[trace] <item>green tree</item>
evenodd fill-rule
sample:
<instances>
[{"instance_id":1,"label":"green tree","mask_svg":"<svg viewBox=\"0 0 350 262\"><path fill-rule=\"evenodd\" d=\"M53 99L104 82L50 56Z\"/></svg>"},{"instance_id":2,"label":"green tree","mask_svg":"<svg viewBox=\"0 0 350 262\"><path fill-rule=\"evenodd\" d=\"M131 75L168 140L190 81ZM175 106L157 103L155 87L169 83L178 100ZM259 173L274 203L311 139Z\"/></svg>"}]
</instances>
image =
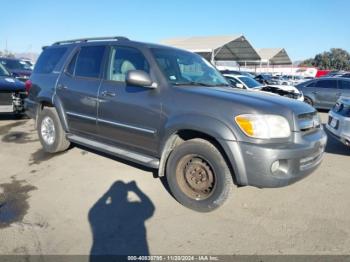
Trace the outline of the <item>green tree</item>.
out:
<instances>
[{"instance_id":1,"label":"green tree","mask_svg":"<svg viewBox=\"0 0 350 262\"><path fill-rule=\"evenodd\" d=\"M333 48L329 50L331 51L326 51L322 53L318 54L313 58L308 59L302 62L301 65L306 66L312 66L316 67L320 69L341 70L350 70L350 53L345 50L338 48Z\"/></svg>"}]
</instances>

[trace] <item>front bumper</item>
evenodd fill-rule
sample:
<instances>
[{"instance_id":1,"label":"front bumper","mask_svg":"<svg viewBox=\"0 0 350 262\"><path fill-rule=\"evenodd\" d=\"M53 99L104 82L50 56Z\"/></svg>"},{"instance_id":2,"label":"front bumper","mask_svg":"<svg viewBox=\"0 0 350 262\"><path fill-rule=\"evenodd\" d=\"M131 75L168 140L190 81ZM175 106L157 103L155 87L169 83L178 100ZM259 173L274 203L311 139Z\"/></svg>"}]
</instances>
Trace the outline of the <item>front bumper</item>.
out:
<instances>
[{"instance_id":1,"label":"front bumper","mask_svg":"<svg viewBox=\"0 0 350 262\"><path fill-rule=\"evenodd\" d=\"M348 146L350 145L350 117L346 117L336 113L330 110L329 114L329 118L328 122L326 126L327 129L336 139L340 141L344 144ZM332 125L332 120L336 121L334 122L335 124Z\"/></svg>"},{"instance_id":2,"label":"front bumper","mask_svg":"<svg viewBox=\"0 0 350 262\"><path fill-rule=\"evenodd\" d=\"M240 185L248 185L263 188L283 187L293 183L311 174L321 163L327 141L327 136L323 129L319 129L315 132L307 135L295 134L297 143L269 144L255 144L243 142L232 142L231 146L232 150L231 156L234 163L233 164L237 182ZM279 168L274 172L272 172L272 164L277 161L279 162Z\"/></svg>"}]
</instances>

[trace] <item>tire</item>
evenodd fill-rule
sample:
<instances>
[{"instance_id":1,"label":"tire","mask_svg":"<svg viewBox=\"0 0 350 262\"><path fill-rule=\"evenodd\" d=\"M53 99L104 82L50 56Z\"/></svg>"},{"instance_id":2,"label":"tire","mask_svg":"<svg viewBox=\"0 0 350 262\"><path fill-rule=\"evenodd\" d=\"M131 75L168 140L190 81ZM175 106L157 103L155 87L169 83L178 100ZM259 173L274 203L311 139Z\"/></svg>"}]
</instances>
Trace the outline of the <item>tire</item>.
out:
<instances>
[{"instance_id":1,"label":"tire","mask_svg":"<svg viewBox=\"0 0 350 262\"><path fill-rule=\"evenodd\" d=\"M39 114L37 124L37 130L40 141L44 151L51 153L55 153L64 151L69 148L70 142L66 138L65 132L62 127L59 117L55 108L45 107ZM49 128L47 128L53 126L53 130ZM52 137L54 139L48 139ZM44 130L46 127L46 131ZM51 135L46 135L49 134Z\"/></svg>"},{"instance_id":2,"label":"tire","mask_svg":"<svg viewBox=\"0 0 350 262\"><path fill-rule=\"evenodd\" d=\"M229 168L225 160L219 150L211 143L203 139L193 139L182 143L173 150L168 159L166 167L166 176L170 191L178 202L187 207L196 211L203 212L209 212L214 210L223 204L228 197L233 185L233 179Z\"/></svg>"},{"instance_id":3,"label":"tire","mask_svg":"<svg viewBox=\"0 0 350 262\"><path fill-rule=\"evenodd\" d=\"M308 97L304 97L304 102L312 106L313 106L314 103L313 103L312 99Z\"/></svg>"}]
</instances>

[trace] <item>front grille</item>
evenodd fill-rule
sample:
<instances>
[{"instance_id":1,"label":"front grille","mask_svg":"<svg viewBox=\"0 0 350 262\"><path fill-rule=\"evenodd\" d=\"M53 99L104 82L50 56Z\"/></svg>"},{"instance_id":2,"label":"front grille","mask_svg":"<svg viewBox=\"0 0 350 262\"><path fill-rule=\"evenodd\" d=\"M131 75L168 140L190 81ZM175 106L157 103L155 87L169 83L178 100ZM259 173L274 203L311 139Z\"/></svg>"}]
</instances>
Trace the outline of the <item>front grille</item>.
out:
<instances>
[{"instance_id":1,"label":"front grille","mask_svg":"<svg viewBox=\"0 0 350 262\"><path fill-rule=\"evenodd\" d=\"M313 112L305 113L298 115L297 120L298 126L300 131L309 133L314 131L321 127L321 124L320 119L316 111Z\"/></svg>"},{"instance_id":2,"label":"front grille","mask_svg":"<svg viewBox=\"0 0 350 262\"><path fill-rule=\"evenodd\" d=\"M308 157L304 158L300 160L300 170L302 171L313 167L319 164L321 161L323 157L324 147L322 146L320 146L318 150L312 155Z\"/></svg>"}]
</instances>

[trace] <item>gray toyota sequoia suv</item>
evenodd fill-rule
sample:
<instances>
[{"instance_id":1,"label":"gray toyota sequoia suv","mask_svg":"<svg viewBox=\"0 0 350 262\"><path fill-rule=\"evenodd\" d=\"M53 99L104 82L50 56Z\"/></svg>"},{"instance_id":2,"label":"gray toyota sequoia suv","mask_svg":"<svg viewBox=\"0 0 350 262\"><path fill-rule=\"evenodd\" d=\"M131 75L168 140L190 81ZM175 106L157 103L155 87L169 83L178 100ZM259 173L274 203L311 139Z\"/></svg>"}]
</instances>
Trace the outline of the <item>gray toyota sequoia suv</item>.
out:
<instances>
[{"instance_id":1,"label":"gray toyota sequoia suv","mask_svg":"<svg viewBox=\"0 0 350 262\"><path fill-rule=\"evenodd\" d=\"M156 169L160 177L165 176L173 196L182 204L197 211L206 212L213 210L222 204L228 196L234 182L237 186L276 187L286 186L303 178L315 170L321 162L327 139L315 109L305 103L284 97L232 89L223 76L208 62L200 56L186 51L160 45L132 41L124 37L78 39L59 42L44 48L27 83L29 93L25 103L27 114L36 120L37 131L44 150L51 153L67 150L72 142Z\"/></svg>"}]
</instances>

